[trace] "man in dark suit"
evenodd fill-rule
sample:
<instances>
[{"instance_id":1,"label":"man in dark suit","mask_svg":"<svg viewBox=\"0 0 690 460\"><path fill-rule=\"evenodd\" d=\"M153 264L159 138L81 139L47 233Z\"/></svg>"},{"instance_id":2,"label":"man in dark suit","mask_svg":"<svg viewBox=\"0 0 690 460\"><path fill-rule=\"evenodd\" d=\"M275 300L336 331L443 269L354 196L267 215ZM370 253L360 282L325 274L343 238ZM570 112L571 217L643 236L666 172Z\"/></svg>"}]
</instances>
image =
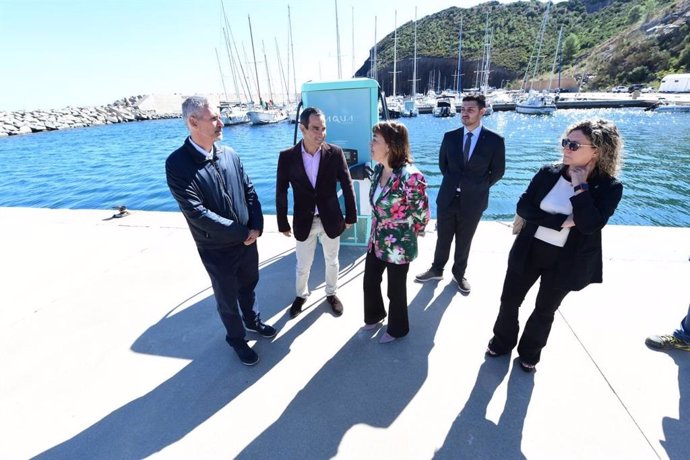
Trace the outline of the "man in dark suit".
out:
<instances>
[{"instance_id":1,"label":"man in dark suit","mask_svg":"<svg viewBox=\"0 0 690 460\"><path fill-rule=\"evenodd\" d=\"M293 229L296 240L296 297L290 309L290 317L299 315L309 294L308 281L317 240L322 244L325 262L326 299L337 317L343 313L343 305L336 295L339 266L338 257L341 233L357 221L356 205L352 181L344 154L340 147L326 143L326 122L324 114L318 108L308 107L301 113L299 127L304 138L290 149L280 152L277 171L276 196L276 211L279 231L289 237ZM287 190L290 185L293 191L293 228L291 229L287 216L288 206ZM343 192L346 214L343 218L337 194L338 182Z\"/></svg>"},{"instance_id":2,"label":"man in dark suit","mask_svg":"<svg viewBox=\"0 0 690 460\"><path fill-rule=\"evenodd\" d=\"M443 178L437 198L437 240L433 263L430 269L416 276L416 281L421 282L442 279L444 267L449 257L451 244L455 238L454 262L452 269L453 277L460 292L465 295L469 295L471 287L465 275L472 239L484 210L488 207L489 189L504 175L505 165L505 147L503 137L481 125L481 121L486 109L485 99L483 95L468 95L463 98L461 116L463 127L446 133L440 148L439 165Z\"/></svg>"}]
</instances>

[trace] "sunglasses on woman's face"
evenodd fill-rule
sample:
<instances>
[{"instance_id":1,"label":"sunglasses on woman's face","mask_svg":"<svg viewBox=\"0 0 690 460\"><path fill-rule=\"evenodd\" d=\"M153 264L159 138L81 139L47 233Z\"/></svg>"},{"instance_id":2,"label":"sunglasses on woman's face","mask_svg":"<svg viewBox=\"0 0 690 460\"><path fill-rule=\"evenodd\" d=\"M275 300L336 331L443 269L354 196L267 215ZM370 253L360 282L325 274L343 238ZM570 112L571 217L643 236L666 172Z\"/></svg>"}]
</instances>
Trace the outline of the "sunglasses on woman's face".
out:
<instances>
[{"instance_id":1,"label":"sunglasses on woman's face","mask_svg":"<svg viewBox=\"0 0 690 460\"><path fill-rule=\"evenodd\" d=\"M577 151L580 147L585 146L593 146L593 144L581 144L579 143L566 138L563 138L561 142L561 146L568 149L572 151Z\"/></svg>"}]
</instances>

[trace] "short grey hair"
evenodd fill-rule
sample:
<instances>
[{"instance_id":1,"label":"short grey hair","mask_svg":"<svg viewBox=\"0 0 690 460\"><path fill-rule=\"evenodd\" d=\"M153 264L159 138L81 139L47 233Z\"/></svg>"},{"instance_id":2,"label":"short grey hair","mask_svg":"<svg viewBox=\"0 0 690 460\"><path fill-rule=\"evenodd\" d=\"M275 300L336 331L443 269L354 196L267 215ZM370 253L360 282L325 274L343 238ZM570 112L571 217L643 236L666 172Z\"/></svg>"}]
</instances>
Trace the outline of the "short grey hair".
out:
<instances>
[{"instance_id":1,"label":"short grey hair","mask_svg":"<svg viewBox=\"0 0 690 460\"><path fill-rule=\"evenodd\" d=\"M191 116L195 115L202 111L205 107L209 107L209 102L207 98L199 96L191 96L184 100L182 104L182 116L185 122L187 122Z\"/></svg>"}]
</instances>

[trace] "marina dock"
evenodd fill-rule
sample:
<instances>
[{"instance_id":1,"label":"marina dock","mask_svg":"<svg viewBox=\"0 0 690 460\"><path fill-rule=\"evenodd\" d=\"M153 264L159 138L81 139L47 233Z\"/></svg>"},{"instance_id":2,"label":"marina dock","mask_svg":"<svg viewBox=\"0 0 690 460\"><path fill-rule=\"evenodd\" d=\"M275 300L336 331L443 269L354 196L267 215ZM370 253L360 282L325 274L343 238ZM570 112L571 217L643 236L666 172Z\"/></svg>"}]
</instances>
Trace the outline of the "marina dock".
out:
<instances>
[{"instance_id":1,"label":"marina dock","mask_svg":"<svg viewBox=\"0 0 690 460\"><path fill-rule=\"evenodd\" d=\"M473 287L470 296L459 295L448 273L440 283L417 284L411 279L430 265L436 238L433 221L420 242L420 257L412 264L407 285L411 330L409 336L385 346L377 342L383 330L363 333L362 290L364 248L342 247L338 294L345 306L343 317L333 317L325 300L322 258L318 249L310 284L313 290L304 313L292 321L287 312L294 297L294 240L278 233L274 216L266 216L266 228L259 242L261 279L257 291L263 320L281 330L272 341L249 336L262 361L254 367L244 367L225 342L209 282L181 213L133 211L127 218L109 219L113 211L0 208L3 289L0 325L0 459L158 458L449 459L686 459L690 425L690 352L653 352L644 345L646 335L671 333L688 310L690 228L607 226L603 232L604 283L568 295L557 315L550 339L534 375L521 371L513 356L487 360L484 355L497 312L512 234L508 223L482 220L474 240L467 275ZM534 304L534 290L529 293L521 313L522 324Z\"/></svg>"}]
</instances>

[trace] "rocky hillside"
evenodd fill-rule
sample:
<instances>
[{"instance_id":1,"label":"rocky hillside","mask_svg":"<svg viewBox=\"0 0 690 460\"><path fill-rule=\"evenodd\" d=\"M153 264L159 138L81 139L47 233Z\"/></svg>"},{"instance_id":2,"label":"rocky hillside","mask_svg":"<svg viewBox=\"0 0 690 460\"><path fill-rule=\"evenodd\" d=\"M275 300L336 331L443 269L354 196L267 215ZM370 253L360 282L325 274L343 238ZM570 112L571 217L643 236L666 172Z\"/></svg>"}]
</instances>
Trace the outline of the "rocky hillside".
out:
<instances>
[{"instance_id":1,"label":"rocky hillside","mask_svg":"<svg viewBox=\"0 0 690 460\"><path fill-rule=\"evenodd\" d=\"M690 0L572 0L552 5L543 44L540 69L546 79L554 62L559 29L564 26L561 58L563 74L574 82L586 74L585 83L591 89L601 89L613 84L652 83L671 72L687 72L690 68ZM546 7L545 3L533 0L506 4L488 2L468 9L453 7L420 19L417 25L418 91L424 91L431 87L454 88L458 56L458 37L461 20L463 25L462 60L463 88L476 86L476 71L481 61L487 20L493 32L493 44L490 82L491 86L520 86L529 61ZM409 93L411 89L413 44L413 22L398 27L398 93ZM392 32L377 44L377 69L378 79L387 94L392 92L392 67L394 36ZM357 72L357 76L370 76L371 60L367 60Z\"/></svg>"}]
</instances>

